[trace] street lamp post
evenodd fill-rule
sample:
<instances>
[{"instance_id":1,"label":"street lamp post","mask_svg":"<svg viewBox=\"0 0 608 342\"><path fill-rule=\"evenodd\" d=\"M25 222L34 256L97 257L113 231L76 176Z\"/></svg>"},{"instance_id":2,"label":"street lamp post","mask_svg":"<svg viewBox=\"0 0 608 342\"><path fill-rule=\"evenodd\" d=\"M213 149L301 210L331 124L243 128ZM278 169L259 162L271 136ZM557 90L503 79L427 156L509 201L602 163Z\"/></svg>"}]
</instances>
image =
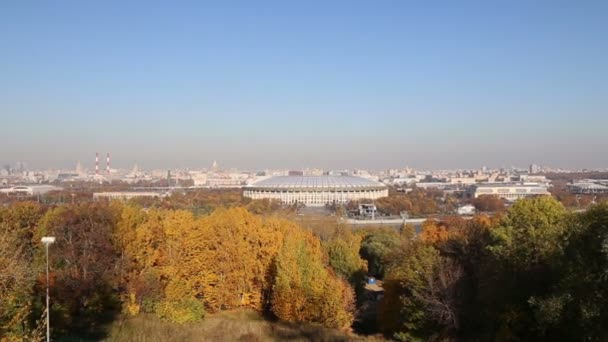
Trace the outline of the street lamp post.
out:
<instances>
[{"instance_id":1,"label":"street lamp post","mask_svg":"<svg viewBox=\"0 0 608 342\"><path fill-rule=\"evenodd\" d=\"M50 308L49 304L50 300L49 293L49 255L48 251L49 249L49 245L55 242L55 237L42 237L41 242L45 245L46 253L46 312L47 310L46 319L46 333L47 337L45 341L50 342Z\"/></svg>"}]
</instances>

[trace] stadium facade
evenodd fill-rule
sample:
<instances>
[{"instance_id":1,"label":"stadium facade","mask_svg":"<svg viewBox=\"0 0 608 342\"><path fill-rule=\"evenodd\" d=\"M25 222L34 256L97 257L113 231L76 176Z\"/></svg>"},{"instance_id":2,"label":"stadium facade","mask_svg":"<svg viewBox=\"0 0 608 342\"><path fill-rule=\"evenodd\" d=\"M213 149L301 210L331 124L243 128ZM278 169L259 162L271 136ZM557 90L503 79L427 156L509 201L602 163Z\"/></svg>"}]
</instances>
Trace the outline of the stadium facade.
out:
<instances>
[{"instance_id":1,"label":"stadium facade","mask_svg":"<svg viewBox=\"0 0 608 342\"><path fill-rule=\"evenodd\" d=\"M354 200L360 200L364 199L373 200L379 198L388 196L388 189L384 184L364 178L352 176L276 176L259 181L244 188L244 196L253 199L275 199L287 204L303 204L307 206L322 206L334 204L344 204Z\"/></svg>"}]
</instances>

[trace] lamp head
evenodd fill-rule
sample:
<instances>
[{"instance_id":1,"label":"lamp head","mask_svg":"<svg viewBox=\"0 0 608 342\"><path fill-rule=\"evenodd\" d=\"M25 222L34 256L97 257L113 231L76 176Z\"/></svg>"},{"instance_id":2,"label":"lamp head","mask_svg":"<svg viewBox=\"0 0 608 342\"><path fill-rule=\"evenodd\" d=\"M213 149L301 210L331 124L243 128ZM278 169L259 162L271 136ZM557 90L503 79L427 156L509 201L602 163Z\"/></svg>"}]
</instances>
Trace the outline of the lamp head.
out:
<instances>
[{"instance_id":1,"label":"lamp head","mask_svg":"<svg viewBox=\"0 0 608 342\"><path fill-rule=\"evenodd\" d=\"M55 242L55 237L50 237L51 236L47 237L42 237L41 242L44 244L51 244Z\"/></svg>"}]
</instances>

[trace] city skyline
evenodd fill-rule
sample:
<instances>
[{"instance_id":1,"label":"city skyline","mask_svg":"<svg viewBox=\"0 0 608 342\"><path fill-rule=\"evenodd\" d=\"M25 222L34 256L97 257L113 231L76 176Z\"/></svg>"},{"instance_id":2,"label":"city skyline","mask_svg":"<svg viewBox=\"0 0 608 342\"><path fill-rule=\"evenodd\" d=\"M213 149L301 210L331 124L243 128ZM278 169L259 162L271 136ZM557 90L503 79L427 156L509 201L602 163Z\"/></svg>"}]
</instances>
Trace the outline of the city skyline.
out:
<instances>
[{"instance_id":1,"label":"city skyline","mask_svg":"<svg viewBox=\"0 0 608 342\"><path fill-rule=\"evenodd\" d=\"M317 165L296 166L292 167L284 165L257 167L239 167L234 165L218 163L218 159L207 163L183 166L152 167L135 162L116 162L113 157L111 163L106 162L106 154L98 153L99 159L97 163L94 155L93 159L85 162L79 161L69 164L65 167L45 166L32 166L29 162L22 161L0 162L0 170L15 172L32 171L74 171L78 173L93 175L94 174L105 175L117 172L123 173L137 170L137 172L167 170L185 171L228 172L289 171L310 171L319 172L346 171L350 172L359 171L384 172L392 170L410 170L414 172L439 172L443 171L456 172L496 171L505 170L527 170L531 173L558 172L601 171L607 171L608 167L590 167L580 166L573 168L562 167L554 165L532 163L525 165L491 165L485 164L457 167L420 167L404 163L391 167L324 167Z\"/></svg>"},{"instance_id":2,"label":"city skyline","mask_svg":"<svg viewBox=\"0 0 608 342\"><path fill-rule=\"evenodd\" d=\"M372 4L345 2L203 4L198 2L166 3L33 3L25 2L0 4L0 38L4 42L0 62L0 114L5 128L0 136L0 164L23 162L34 168L73 168L78 160L89 169L95 152L111 152L115 167L171 168L204 167L215 159L222 165L243 169L316 167L328 169L362 168L381 169L405 167L432 169L526 166L533 163L571 169L608 167L608 139L605 132L608 123L608 46L604 42L608 29L604 16L608 4L602 1L577 3L547 1L494 4L473 1L430 5L387 1Z\"/></svg>"}]
</instances>

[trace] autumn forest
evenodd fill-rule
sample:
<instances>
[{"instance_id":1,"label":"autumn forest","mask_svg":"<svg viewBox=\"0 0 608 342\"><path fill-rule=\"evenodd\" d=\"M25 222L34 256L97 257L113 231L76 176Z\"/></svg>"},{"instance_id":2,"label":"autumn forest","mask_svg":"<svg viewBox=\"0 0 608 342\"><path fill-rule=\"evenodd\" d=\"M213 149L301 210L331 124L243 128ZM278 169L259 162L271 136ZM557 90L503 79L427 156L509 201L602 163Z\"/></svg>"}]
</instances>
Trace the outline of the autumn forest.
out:
<instances>
[{"instance_id":1,"label":"autumn forest","mask_svg":"<svg viewBox=\"0 0 608 342\"><path fill-rule=\"evenodd\" d=\"M582 212L572 212L550 197L520 200L507 209L492 215L479 215L469 219L454 217L425 221L418 234L413 227L351 229L330 218L311 224L298 222L289 211L269 202L243 204L228 199L202 212L139 203L97 202L51 205L17 201L0 209L0 339L4 341L42 340L45 314L45 250L39 239L43 236L57 237L49 252L52 335L59 340L65 336L102 336L104 327L117 319L146 315L177 324L201 323L219 313L244 310L258 313L266 320L318 326L342 331L348 339L370 338L410 341L602 341L608 338L608 203L599 203ZM383 286L383 295L371 301L365 285L372 276Z\"/></svg>"}]
</instances>

